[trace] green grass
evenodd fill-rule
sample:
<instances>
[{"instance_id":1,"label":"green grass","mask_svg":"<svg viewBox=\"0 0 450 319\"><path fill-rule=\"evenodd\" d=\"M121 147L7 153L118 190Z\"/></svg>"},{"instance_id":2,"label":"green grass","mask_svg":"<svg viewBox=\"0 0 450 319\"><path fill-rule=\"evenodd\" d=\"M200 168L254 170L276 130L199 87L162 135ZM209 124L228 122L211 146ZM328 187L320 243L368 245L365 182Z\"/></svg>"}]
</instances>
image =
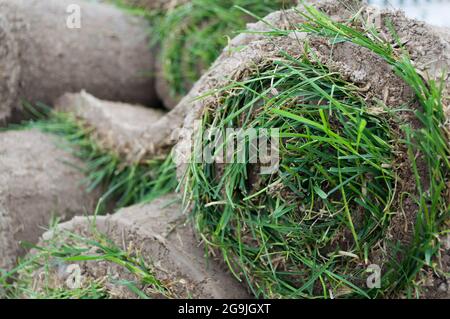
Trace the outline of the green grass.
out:
<instances>
[{"instance_id":1,"label":"green grass","mask_svg":"<svg viewBox=\"0 0 450 319\"><path fill-rule=\"evenodd\" d=\"M395 51L389 44L379 40L374 30L366 30L354 20L347 24L336 23L310 6L306 6L306 22L295 27L297 31L329 37L331 41L349 41L369 49L384 58L401 78L415 90L417 100L396 109L389 108L380 101L370 101L385 111L373 113L362 92L317 61L310 59L307 53L300 59L286 56L246 80L231 84L221 90L222 103L216 110L205 110L202 130L217 126L224 131L227 127L258 128L280 128L280 149L281 165L278 174L258 176L258 183L252 186L248 181L258 168L248 162L227 164L219 170L215 164L192 163L185 178L187 198L194 208L193 214L198 231L211 250L219 250L235 276L246 282L255 296L273 298L387 297L420 294L415 284L418 273L425 265L430 266L440 247L438 239L444 221L450 217L449 200L445 195L450 168L448 144L443 130L442 83L427 82L418 75L405 51ZM393 216L403 211L404 197L409 197L417 206L414 234L411 244L392 242L388 237ZM398 186L401 175L394 164L400 151L406 150L410 167L409 175L418 187L414 193L405 194ZM376 260L383 269L381 289L369 289L366 285L366 267ZM422 126L418 130L401 120L400 113L412 109L416 101L422 106L413 112ZM293 31L273 30L270 35L285 35ZM426 173L419 172L418 160L426 164Z\"/></svg>"},{"instance_id":2,"label":"green grass","mask_svg":"<svg viewBox=\"0 0 450 319\"><path fill-rule=\"evenodd\" d=\"M167 81L174 96L183 96L216 59L231 37L236 35L245 28L246 24L254 19L238 7L242 7L258 16L264 16L276 10L290 7L290 1L282 0L225 0L221 1L211 0L194 0L186 4L181 5L153 20L153 29L151 33L154 38L154 42L160 49L160 60L163 70L163 75Z\"/></svg>"},{"instance_id":3,"label":"green grass","mask_svg":"<svg viewBox=\"0 0 450 319\"><path fill-rule=\"evenodd\" d=\"M388 63L392 65L397 75L405 81L414 91L421 108L413 112L421 124L422 128L414 129L409 123L402 126L404 137L403 142L407 148L408 157L412 165L411 172L415 179L417 188L415 194L408 194L413 196L418 208L416 215L414 238L409 247L402 247L405 255L399 263L393 260L390 271L383 275L391 290L405 290L407 295L413 296L418 294L414 290L414 281L422 268L426 266L435 268L432 258L439 254L440 245L439 236L446 233L449 229L442 229L450 217L450 200L447 196L450 173L450 151L448 141L443 125L446 120L443 105L443 91L445 83L444 79L437 82L433 80L425 81L416 71L406 51L395 52L389 44L382 42L375 29L369 29L367 35L358 30L339 23L332 22L329 18L312 7L306 5L308 23L304 25L304 31L327 36L331 38L353 42L369 49L383 57ZM401 46L390 21L386 22L401 48ZM425 173L420 172L419 161L425 163L426 169Z\"/></svg>"},{"instance_id":4,"label":"green grass","mask_svg":"<svg viewBox=\"0 0 450 319\"><path fill-rule=\"evenodd\" d=\"M87 233L82 235L67 231L57 231L51 239L43 242L41 246L34 246L34 253L28 255L20 262L16 268L8 272L0 272L0 286L2 290L0 296L7 298L47 299L106 299L116 297L111 289L111 285L124 288L137 298L175 298L174 293L162 282L155 277L155 269L149 261L137 251L131 250L124 251L96 229L93 223ZM55 278L61 275L62 267L75 264L80 265L84 262L100 262L118 266L125 273L132 276L114 278L109 275L103 278L93 278L82 273L81 286L71 289L65 285L66 277L55 283Z\"/></svg>"},{"instance_id":5,"label":"green grass","mask_svg":"<svg viewBox=\"0 0 450 319\"><path fill-rule=\"evenodd\" d=\"M138 203L149 202L155 198L175 190L178 184L176 178L175 165L170 154L166 156L131 164L127 163L112 151L103 149L92 136L93 128L89 128L71 114L51 111L45 106L30 108L36 120L20 125L20 129L36 128L44 132L54 134L62 138L64 142L59 145L83 161L83 166L78 168L83 171L86 176L84 185L89 192L97 190L103 190L102 201L114 201L116 209Z\"/></svg>"},{"instance_id":6,"label":"green grass","mask_svg":"<svg viewBox=\"0 0 450 319\"><path fill-rule=\"evenodd\" d=\"M124 0L108 0L106 1L116 6L127 13L135 16L142 17L146 19L152 23L153 20L156 19L160 18L165 13L158 10L154 10L152 11L148 10L143 6L138 3L134 6L132 2Z\"/></svg>"}]
</instances>

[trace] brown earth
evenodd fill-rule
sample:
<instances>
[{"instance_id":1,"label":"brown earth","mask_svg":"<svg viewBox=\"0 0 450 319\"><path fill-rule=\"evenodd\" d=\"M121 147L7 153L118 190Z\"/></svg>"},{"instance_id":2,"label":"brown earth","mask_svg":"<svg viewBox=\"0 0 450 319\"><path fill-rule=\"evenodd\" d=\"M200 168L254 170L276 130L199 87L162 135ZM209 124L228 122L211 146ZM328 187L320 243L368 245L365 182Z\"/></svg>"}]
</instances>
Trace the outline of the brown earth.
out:
<instances>
[{"instance_id":1,"label":"brown earth","mask_svg":"<svg viewBox=\"0 0 450 319\"><path fill-rule=\"evenodd\" d=\"M63 142L54 137L35 130L11 131L0 133L0 268L10 269L15 265L16 259L24 254L26 250L20 246L21 242L36 243L40 236L49 225L52 218L66 220L77 214L91 213L95 208L97 200L96 194L86 194L81 184L85 177L79 170L69 164L83 167L80 162L55 144Z\"/></svg>"},{"instance_id":2,"label":"brown earth","mask_svg":"<svg viewBox=\"0 0 450 319\"><path fill-rule=\"evenodd\" d=\"M83 125L92 130L92 136L103 149L107 150L119 155L123 160L132 165L139 161L145 151L147 146L142 139L142 135L148 127L152 125L165 115L162 110L147 108L141 106L101 100L83 91L80 93L69 93L64 95L55 102L54 110L73 114Z\"/></svg>"}]
</instances>

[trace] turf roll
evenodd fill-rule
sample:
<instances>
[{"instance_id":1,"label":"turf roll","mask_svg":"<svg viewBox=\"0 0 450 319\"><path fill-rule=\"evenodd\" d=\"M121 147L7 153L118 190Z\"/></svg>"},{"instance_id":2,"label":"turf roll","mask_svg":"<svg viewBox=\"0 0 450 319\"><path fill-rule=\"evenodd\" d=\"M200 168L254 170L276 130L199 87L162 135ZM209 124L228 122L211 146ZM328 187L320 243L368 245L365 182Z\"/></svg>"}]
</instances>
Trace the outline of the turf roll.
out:
<instances>
[{"instance_id":1,"label":"turf roll","mask_svg":"<svg viewBox=\"0 0 450 319\"><path fill-rule=\"evenodd\" d=\"M321 1L315 6L309 5L287 12L290 27L282 28L271 20L265 22L265 34L250 35L233 40L231 44L246 41L247 45L239 51L222 55L207 74L198 82L191 94L200 98L190 103L191 110L185 121L185 128L193 131L177 145L179 177L183 179L186 201L192 210L197 230L213 254L219 252L237 278L245 282L256 297L277 298L371 298L409 296L427 296L446 277L449 265L441 262L448 250L444 244L448 228L450 196L449 187L450 161L448 98L448 74L443 66L448 65L448 42L431 28L408 19L398 12L384 11L376 17L381 25L372 24L373 8L361 5L357 11L332 1ZM251 156L259 132L268 132L278 129L275 141L279 163L271 174L262 174L261 164ZM235 133L227 134L227 129L256 130L257 135L246 135L240 154ZM426 52L417 56L419 42L433 55L441 57L438 64L426 65ZM420 284L425 276L434 277L434 284L427 288ZM198 160L199 153L205 155L205 148L212 154L213 161ZM424 33L420 36L403 28L412 24ZM440 46L426 46L431 39L438 40ZM229 154L225 162L220 154ZM200 125L194 126L194 120L200 120Z\"/></svg>"}]
</instances>

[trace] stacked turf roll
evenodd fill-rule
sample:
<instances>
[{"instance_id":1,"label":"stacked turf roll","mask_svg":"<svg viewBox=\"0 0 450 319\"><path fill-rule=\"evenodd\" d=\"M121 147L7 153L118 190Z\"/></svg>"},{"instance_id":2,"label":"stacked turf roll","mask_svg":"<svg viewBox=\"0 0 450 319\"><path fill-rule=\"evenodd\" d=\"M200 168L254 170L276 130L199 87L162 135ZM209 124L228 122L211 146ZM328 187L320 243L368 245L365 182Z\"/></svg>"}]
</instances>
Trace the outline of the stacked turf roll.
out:
<instances>
[{"instance_id":1,"label":"stacked turf roll","mask_svg":"<svg viewBox=\"0 0 450 319\"><path fill-rule=\"evenodd\" d=\"M148 24L144 19L131 16L112 6L89 1L49 0L45 1L37 0L1 0L0 5L0 36L1 40L0 67L2 71L0 81L0 126L24 119L23 102L35 103L39 102L50 104L57 98L66 92L76 92L84 89L101 98L125 102L153 105L157 103L154 86L154 78L147 76L153 72L154 62L153 54L148 45L149 38L147 32ZM73 29L67 20L69 16L67 10L74 6L79 7L83 14L80 28Z\"/></svg>"},{"instance_id":2,"label":"stacked turf roll","mask_svg":"<svg viewBox=\"0 0 450 319\"><path fill-rule=\"evenodd\" d=\"M38 119L26 125L65 138L74 154L84 162L89 191L100 186L116 208L129 206L110 216L99 216L102 200L95 211L53 228L42 237L38 246L13 271L0 275L0 282L8 296L79 298L183 297L342 298L450 297L450 110L449 106L450 32L407 18L401 12L379 11L356 0L341 1L329 0L311 1L294 9L276 11L261 19L257 17L286 6L286 1L229 0L224 2L195 0L171 2L161 15L144 14L156 18L160 60L157 90L170 110L166 113L137 106L100 100L85 92L63 95L51 111L32 109ZM225 38L244 26L245 16L262 21L247 25L248 30L231 39ZM265 146L257 143L261 134L270 136ZM192 84L218 55L218 59L196 83ZM78 288L76 276L78 270L84 279ZM244 131L243 144L234 144ZM129 0L127 4L154 2ZM185 203L174 192L180 189ZM175 101L188 92L177 105ZM6 285L15 279L14 287Z\"/></svg>"},{"instance_id":3,"label":"stacked turf roll","mask_svg":"<svg viewBox=\"0 0 450 319\"><path fill-rule=\"evenodd\" d=\"M246 290L217 264L206 261L203 257L203 248L199 247L190 225L182 223L184 218L180 200L175 193L157 199L149 204L131 206L120 210L113 215L101 216L80 216L52 228L42 236L37 249L32 250L23 261L13 272L17 281L8 291L8 296L15 298L85 299L128 298L248 298ZM4 284L2 276L0 282Z\"/></svg>"},{"instance_id":4,"label":"stacked turf roll","mask_svg":"<svg viewBox=\"0 0 450 319\"><path fill-rule=\"evenodd\" d=\"M178 101L190 90L193 85L215 60L231 38L244 29L247 22L254 22L275 10L290 8L297 1L289 0L227 0L223 1L209 0L195 0L191 1L177 1L180 5L174 6L154 20L155 44L160 48L159 53L158 74L156 86L159 96L169 108L175 107Z\"/></svg>"}]
</instances>

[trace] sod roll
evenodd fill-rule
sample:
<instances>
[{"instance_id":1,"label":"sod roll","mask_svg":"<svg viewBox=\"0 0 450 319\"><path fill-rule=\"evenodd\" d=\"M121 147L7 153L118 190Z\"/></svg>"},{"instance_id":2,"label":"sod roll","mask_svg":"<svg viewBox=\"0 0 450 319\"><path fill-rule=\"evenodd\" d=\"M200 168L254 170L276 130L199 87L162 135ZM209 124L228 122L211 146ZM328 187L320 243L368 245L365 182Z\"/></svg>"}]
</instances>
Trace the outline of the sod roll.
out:
<instances>
[{"instance_id":1,"label":"sod roll","mask_svg":"<svg viewBox=\"0 0 450 319\"><path fill-rule=\"evenodd\" d=\"M41 102L49 105L57 98L67 92L78 92L84 89L101 98L118 101L154 106L157 102L152 75L154 64L154 59L149 47L148 24L144 19L132 16L110 5L92 3L80 0L50 0L46 1L34 0L1 0L0 5L0 36L2 40L0 54L1 78L0 83L0 121L4 122L9 118L17 119L21 118L22 102Z\"/></svg>"},{"instance_id":2,"label":"sod roll","mask_svg":"<svg viewBox=\"0 0 450 319\"><path fill-rule=\"evenodd\" d=\"M182 212L180 200L176 195L170 194L145 205L136 205L123 209L112 215L92 217L77 217L44 234L39 244L44 250L34 250L27 258L37 258L45 263L44 267L26 267L18 282L32 288L30 293L43 294L66 289L72 282L70 278L74 269L80 269L79 274L78 287L89 293L87 288L99 283L94 289L109 298L135 298L144 295L151 298L244 298L248 297L245 289L218 263L212 259L205 261L204 250L198 243L191 228ZM45 261L45 251L64 253L64 245L83 246L87 248L82 252L67 252L74 258L72 262L64 260L55 255ZM92 261L75 260L77 256L82 256L86 254L94 254L98 257ZM140 295L135 294L136 289L129 289L134 286L140 291Z\"/></svg>"},{"instance_id":3,"label":"sod roll","mask_svg":"<svg viewBox=\"0 0 450 319\"><path fill-rule=\"evenodd\" d=\"M448 228L449 182L448 79L449 53L448 30L439 30L391 11L378 12L371 7L342 6L340 2L320 1L301 10L306 16L293 11L275 13L266 18L271 26L262 22L253 26L256 31L263 29L270 32L238 36L176 109L189 108L183 127L191 134L184 134L175 148L179 174L192 207L197 229L211 244L211 249L222 254L236 274L246 281L253 294L258 297L336 298L405 296L416 289L419 295L427 297L439 290L449 268L444 236ZM225 132L226 128L249 129L279 128L279 168L270 174L261 174L261 163L254 163L248 158L243 162L218 162L194 161L192 146L214 147L217 152L235 141L215 143L210 128ZM427 287L415 285L425 274L430 275L432 283ZM377 283L369 274L378 273L380 285L372 286ZM360 15L348 22L358 11Z\"/></svg>"}]
</instances>

